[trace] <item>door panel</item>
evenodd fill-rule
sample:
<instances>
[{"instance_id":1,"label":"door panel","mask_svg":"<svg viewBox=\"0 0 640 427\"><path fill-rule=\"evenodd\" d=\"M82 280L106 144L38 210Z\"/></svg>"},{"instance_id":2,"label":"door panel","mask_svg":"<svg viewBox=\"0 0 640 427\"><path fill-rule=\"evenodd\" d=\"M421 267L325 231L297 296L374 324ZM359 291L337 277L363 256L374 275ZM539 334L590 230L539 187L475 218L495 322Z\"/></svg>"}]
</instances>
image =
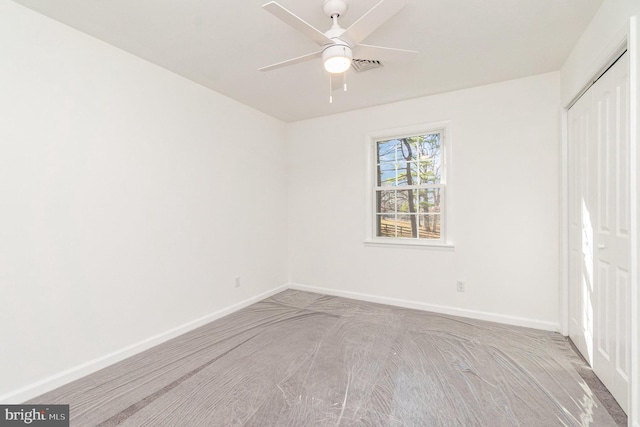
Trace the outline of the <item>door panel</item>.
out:
<instances>
[{"instance_id":1,"label":"door panel","mask_svg":"<svg viewBox=\"0 0 640 427\"><path fill-rule=\"evenodd\" d=\"M592 240L592 234L586 197L586 188L588 180L588 158L587 146L582 142L590 139L591 109L591 97L586 94L575 103L569 112L568 168L569 202L569 295L569 336L586 359L592 364L592 341L593 335L591 302L592 278L591 271L592 261L588 259L590 251L588 246Z\"/></svg>"},{"instance_id":2,"label":"door panel","mask_svg":"<svg viewBox=\"0 0 640 427\"><path fill-rule=\"evenodd\" d=\"M628 90L628 61L626 53L591 87L569 111L569 300L569 333L572 340L625 411L628 407L630 351L629 271L630 251L629 229L630 209L629 185Z\"/></svg>"},{"instance_id":3,"label":"door panel","mask_svg":"<svg viewBox=\"0 0 640 427\"><path fill-rule=\"evenodd\" d=\"M628 383L630 370L630 324L628 320L630 317L630 305L629 272L619 268L616 272L616 295L617 301L616 306L618 309L616 312L616 328L617 332L616 341L616 366L617 375L622 376L623 382Z\"/></svg>"}]
</instances>

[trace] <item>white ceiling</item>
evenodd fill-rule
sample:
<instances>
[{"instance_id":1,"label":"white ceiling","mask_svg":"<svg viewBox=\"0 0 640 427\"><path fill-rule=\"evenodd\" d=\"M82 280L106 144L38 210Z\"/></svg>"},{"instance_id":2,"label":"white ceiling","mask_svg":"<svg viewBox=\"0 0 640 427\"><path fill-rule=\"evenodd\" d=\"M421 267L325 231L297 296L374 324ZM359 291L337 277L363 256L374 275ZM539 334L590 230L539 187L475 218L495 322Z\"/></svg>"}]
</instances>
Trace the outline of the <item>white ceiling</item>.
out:
<instances>
[{"instance_id":1,"label":"white ceiling","mask_svg":"<svg viewBox=\"0 0 640 427\"><path fill-rule=\"evenodd\" d=\"M603 0L409 0L404 8L363 42L369 44L416 50L421 52L405 60L384 63L384 67L360 73L348 72L348 92L334 91L334 103L329 105L328 77L318 60L268 72L258 72L258 68L318 50L318 46L260 7L266 0L14 0L14 1L284 121L295 121L407 99L558 70ZM330 28L330 20L322 14L321 0L278 0L282 5L322 31ZM376 4L379 0L349 0L349 11L339 20L344 29Z\"/></svg>"}]
</instances>

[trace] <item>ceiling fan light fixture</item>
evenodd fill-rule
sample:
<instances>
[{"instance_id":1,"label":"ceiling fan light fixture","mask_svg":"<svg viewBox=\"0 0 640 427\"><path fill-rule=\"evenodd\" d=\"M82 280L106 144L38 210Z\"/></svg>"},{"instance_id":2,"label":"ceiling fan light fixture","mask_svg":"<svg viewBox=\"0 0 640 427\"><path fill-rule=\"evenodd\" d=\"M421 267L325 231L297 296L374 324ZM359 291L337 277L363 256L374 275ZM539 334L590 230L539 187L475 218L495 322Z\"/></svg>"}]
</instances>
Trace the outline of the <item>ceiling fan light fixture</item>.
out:
<instances>
[{"instance_id":1,"label":"ceiling fan light fixture","mask_svg":"<svg viewBox=\"0 0 640 427\"><path fill-rule=\"evenodd\" d=\"M345 45L340 44L336 44L326 48L322 53L322 58L325 70L330 73L335 74L342 73L348 70L351 65L351 63L353 56L351 48Z\"/></svg>"}]
</instances>

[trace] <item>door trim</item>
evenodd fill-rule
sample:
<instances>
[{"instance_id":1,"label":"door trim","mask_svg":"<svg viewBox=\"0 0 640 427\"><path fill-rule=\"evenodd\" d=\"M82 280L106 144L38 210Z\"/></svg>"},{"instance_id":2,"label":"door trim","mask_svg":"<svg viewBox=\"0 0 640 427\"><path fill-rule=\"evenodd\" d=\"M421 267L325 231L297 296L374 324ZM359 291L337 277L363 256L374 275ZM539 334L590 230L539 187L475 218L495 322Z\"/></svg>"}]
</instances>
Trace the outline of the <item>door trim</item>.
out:
<instances>
[{"instance_id":1,"label":"door trim","mask_svg":"<svg viewBox=\"0 0 640 427\"><path fill-rule=\"evenodd\" d=\"M638 19L636 15L630 18L627 37L627 46L629 54L629 105L630 173L630 198L631 212L630 216L631 226L631 275L631 305L630 309L631 319L630 341L631 347L630 409L628 414L629 426L640 427L640 284L638 272L638 266L640 262L638 247L638 241L640 237L638 225L638 192L640 188L638 169L640 162L639 156L638 109L639 72L638 68L640 61L640 35L638 31Z\"/></svg>"}]
</instances>

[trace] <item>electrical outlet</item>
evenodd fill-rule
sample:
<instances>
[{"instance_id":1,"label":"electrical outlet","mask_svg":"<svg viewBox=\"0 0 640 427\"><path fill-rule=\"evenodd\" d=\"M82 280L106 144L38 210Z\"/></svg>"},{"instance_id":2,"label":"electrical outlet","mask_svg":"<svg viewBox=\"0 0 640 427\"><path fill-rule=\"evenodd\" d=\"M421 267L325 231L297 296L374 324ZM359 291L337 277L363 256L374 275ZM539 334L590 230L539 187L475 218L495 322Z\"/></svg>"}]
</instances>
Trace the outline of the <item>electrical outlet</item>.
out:
<instances>
[{"instance_id":1,"label":"electrical outlet","mask_svg":"<svg viewBox=\"0 0 640 427\"><path fill-rule=\"evenodd\" d=\"M465 282L463 281L457 281L457 292L465 292Z\"/></svg>"},{"instance_id":2,"label":"electrical outlet","mask_svg":"<svg viewBox=\"0 0 640 427\"><path fill-rule=\"evenodd\" d=\"M235 279L235 288L239 288L240 286L240 276L236 276Z\"/></svg>"}]
</instances>

